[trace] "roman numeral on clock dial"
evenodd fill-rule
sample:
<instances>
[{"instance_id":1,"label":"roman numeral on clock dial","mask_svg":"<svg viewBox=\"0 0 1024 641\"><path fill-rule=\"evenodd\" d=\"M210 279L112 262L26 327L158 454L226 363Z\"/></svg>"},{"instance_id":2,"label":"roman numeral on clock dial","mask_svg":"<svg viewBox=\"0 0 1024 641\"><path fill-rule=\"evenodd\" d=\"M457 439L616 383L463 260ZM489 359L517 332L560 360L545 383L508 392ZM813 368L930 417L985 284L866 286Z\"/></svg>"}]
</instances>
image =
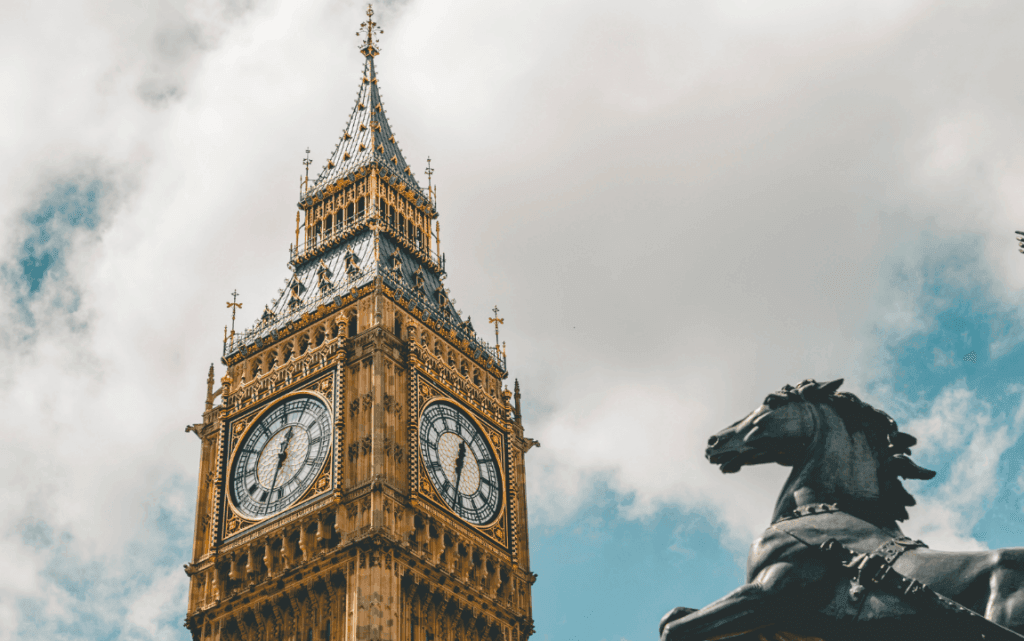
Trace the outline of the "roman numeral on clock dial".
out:
<instances>
[{"instance_id":1,"label":"roman numeral on clock dial","mask_svg":"<svg viewBox=\"0 0 1024 641\"><path fill-rule=\"evenodd\" d=\"M497 517L502 504L501 470L480 427L463 411L451 403L440 401L427 406L421 418L419 430L421 457L426 475L444 502L453 512L473 525L486 525Z\"/></svg>"},{"instance_id":2,"label":"roman numeral on clock dial","mask_svg":"<svg viewBox=\"0 0 1024 641\"><path fill-rule=\"evenodd\" d=\"M272 516L290 507L308 490L326 461L332 439L330 413L326 405L317 397L303 394L290 397L280 401L262 414L242 434L231 469L231 497L233 506L246 518L257 520Z\"/></svg>"}]
</instances>

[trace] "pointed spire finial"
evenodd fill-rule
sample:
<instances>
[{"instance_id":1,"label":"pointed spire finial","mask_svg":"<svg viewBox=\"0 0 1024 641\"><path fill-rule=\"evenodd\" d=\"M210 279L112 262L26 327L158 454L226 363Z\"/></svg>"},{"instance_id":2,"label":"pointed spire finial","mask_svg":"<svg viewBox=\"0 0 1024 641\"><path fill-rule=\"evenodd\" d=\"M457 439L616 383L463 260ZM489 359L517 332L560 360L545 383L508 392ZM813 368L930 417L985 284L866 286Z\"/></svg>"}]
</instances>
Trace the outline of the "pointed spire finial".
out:
<instances>
[{"instance_id":1,"label":"pointed spire finial","mask_svg":"<svg viewBox=\"0 0 1024 641\"><path fill-rule=\"evenodd\" d=\"M380 53L374 41L374 35L384 33L372 19L374 12L372 8L372 4L368 4L367 14L367 21L361 23L360 29L355 35L363 35L365 32L365 39L360 50L366 57L374 57Z\"/></svg>"},{"instance_id":2,"label":"pointed spire finial","mask_svg":"<svg viewBox=\"0 0 1024 641\"><path fill-rule=\"evenodd\" d=\"M499 317L498 318L499 309L496 305L493 309L494 317L489 318L489 323L494 324L495 328L496 346L496 350L499 343L499 325L504 323L504 319Z\"/></svg>"},{"instance_id":3,"label":"pointed spire finial","mask_svg":"<svg viewBox=\"0 0 1024 641\"><path fill-rule=\"evenodd\" d=\"M515 422L520 425L522 424L521 403L521 394L518 380L516 377L514 387L514 406Z\"/></svg>"},{"instance_id":4,"label":"pointed spire finial","mask_svg":"<svg viewBox=\"0 0 1024 641\"><path fill-rule=\"evenodd\" d=\"M211 363L208 374L207 386L206 411L212 410L214 398L213 388L214 384L214 365Z\"/></svg>"},{"instance_id":5,"label":"pointed spire finial","mask_svg":"<svg viewBox=\"0 0 1024 641\"><path fill-rule=\"evenodd\" d=\"M235 331L234 327L235 323L235 317L237 309L240 309L243 305L242 303L238 303L237 300L238 293L236 288L236 290L232 292L233 300L227 303L227 308L232 309L232 317L230 337L233 343L233 340L235 335Z\"/></svg>"},{"instance_id":6,"label":"pointed spire finial","mask_svg":"<svg viewBox=\"0 0 1024 641\"><path fill-rule=\"evenodd\" d=\"M304 191L308 189L309 167L313 162L310 156L310 148L307 147L306 152L306 156L302 162L305 167Z\"/></svg>"}]
</instances>

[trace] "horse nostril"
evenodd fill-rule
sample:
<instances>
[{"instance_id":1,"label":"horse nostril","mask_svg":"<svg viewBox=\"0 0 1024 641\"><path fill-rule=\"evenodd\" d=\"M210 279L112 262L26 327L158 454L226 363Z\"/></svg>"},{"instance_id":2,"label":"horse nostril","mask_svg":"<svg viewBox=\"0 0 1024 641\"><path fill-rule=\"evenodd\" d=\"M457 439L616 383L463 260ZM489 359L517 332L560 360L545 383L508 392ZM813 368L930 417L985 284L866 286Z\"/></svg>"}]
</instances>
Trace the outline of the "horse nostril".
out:
<instances>
[{"instance_id":1,"label":"horse nostril","mask_svg":"<svg viewBox=\"0 0 1024 641\"><path fill-rule=\"evenodd\" d=\"M717 436L711 436L708 441L708 446L710 447L714 447L718 444L719 440Z\"/></svg>"}]
</instances>

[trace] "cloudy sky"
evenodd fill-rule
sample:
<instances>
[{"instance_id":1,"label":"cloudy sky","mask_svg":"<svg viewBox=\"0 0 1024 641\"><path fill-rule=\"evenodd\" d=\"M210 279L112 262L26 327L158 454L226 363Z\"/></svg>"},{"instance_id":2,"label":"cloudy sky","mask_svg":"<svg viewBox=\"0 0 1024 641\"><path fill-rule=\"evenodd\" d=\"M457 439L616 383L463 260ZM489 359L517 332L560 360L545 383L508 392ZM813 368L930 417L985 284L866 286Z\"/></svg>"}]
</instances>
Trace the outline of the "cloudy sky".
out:
<instances>
[{"instance_id":1,"label":"cloudy sky","mask_svg":"<svg viewBox=\"0 0 1024 641\"><path fill-rule=\"evenodd\" d=\"M481 323L498 304L512 372L522 383L528 434L543 443L528 456L536 640L652 640L661 614L676 605L701 606L740 584L747 544L768 522L784 469L760 466L726 478L702 459L703 442L783 384L837 378L922 439L914 458L940 472L934 481L908 483L920 500L904 529L940 549L979 549L1024 543L1024 264L1012 232L1024 226L1024 6L1017 2L652 0L646 2L409 0L376 5L384 34L377 68L390 123L414 168L433 158L450 286L458 307ZM207 367L219 357L229 292L241 292L240 326L248 325L283 284L305 147L321 166L344 127L360 78L357 30L364 5L327 0L6 2L0 36L0 639L187 639L183 621L199 444L183 427L201 417Z\"/></svg>"}]
</instances>

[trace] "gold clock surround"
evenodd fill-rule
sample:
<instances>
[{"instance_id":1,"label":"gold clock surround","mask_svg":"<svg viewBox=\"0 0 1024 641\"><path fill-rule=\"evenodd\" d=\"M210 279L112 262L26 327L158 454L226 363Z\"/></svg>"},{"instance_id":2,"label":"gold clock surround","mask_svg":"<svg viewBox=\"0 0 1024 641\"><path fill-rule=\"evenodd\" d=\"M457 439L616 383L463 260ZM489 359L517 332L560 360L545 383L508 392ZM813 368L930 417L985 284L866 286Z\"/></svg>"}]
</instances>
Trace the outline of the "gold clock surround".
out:
<instances>
[{"instance_id":1,"label":"gold clock surround","mask_svg":"<svg viewBox=\"0 0 1024 641\"><path fill-rule=\"evenodd\" d=\"M333 427L336 419L332 401L324 397L316 388L296 390L274 397L263 404L251 419L247 417L239 419L244 426L242 430L231 434L231 452L228 458L225 494L227 511L231 511L227 518L234 518L254 525L279 516L300 506L315 496L329 490L331 483L329 471L334 449ZM232 481L231 476L237 462L240 448L245 442L252 429L265 417L274 411L280 405L296 397L314 397L323 404L330 416L331 430L331 437L326 456L314 474L314 479L301 495L286 507L259 519L254 519L244 514L237 506L232 492L229 488Z\"/></svg>"},{"instance_id":2,"label":"gold clock surround","mask_svg":"<svg viewBox=\"0 0 1024 641\"><path fill-rule=\"evenodd\" d=\"M415 451L419 452L421 447L419 426L423 416L429 406L438 402L451 404L461 411L485 437L501 472L499 476L501 496L495 516L487 523L480 525L464 520L448 506L428 477L422 457L417 455L418 481L412 497L430 502L432 509L446 511L451 517L480 532L502 547L507 547L507 521L505 517L507 499L508 471L506 451L507 439L501 435L501 431L490 425L472 410L460 403L454 397L439 395L435 388L431 388L433 393L421 401L415 430L413 430Z\"/></svg>"},{"instance_id":3,"label":"gold clock surround","mask_svg":"<svg viewBox=\"0 0 1024 641\"><path fill-rule=\"evenodd\" d=\"M217 390L211 365L202 423L188 426L201 442L193 556L185 569L190 579L186 625L195 641L340 641L456 641L524 641L533 633L531 587L536 577L530 570L525 495L524 455L536 442L524 436L517 383L514 395L502 387L508 376L502 349L486 344L453 306L444 284L445 270L433 191L419 186L396 143L380 99L375 67L377 29L370 10L365 23L364 66L356 103L343 136L320 174L305 181L297 219L288 284L249 329L226 336L222 363L227 369ZM283 400L301 395L314 396L328 407L332 435L326 458L309 489L281 511L255 521L239 514L230 491L230 473L246 435ZM495 519L484 525L469 524L447 507L427 478L420 454L419 425L424 409L432 401L446 401L464 413L486 439L499 471L501 495Z\"/></svg>"}]
</instances>

